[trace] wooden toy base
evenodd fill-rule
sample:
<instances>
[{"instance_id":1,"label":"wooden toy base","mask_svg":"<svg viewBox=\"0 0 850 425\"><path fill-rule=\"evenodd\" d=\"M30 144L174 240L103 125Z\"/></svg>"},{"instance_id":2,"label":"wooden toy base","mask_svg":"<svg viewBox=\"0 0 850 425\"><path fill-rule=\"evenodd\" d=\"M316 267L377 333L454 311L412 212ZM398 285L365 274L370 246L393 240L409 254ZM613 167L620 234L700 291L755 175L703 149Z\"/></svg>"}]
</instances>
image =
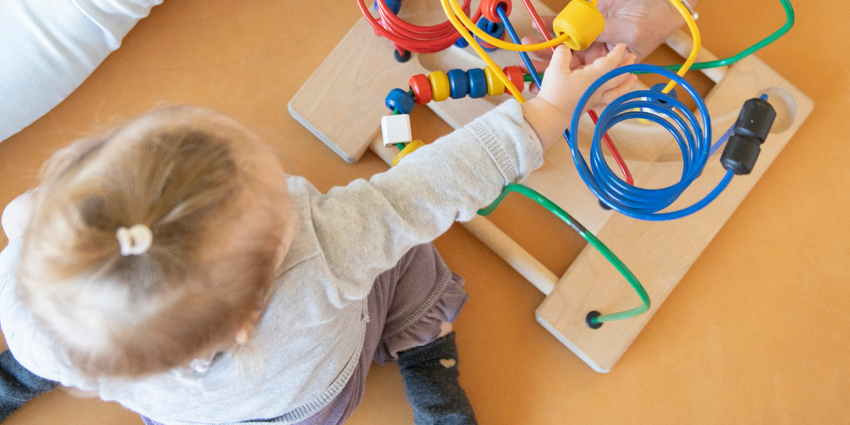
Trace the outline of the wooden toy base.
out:
<instances>
[{"instance_id":1,"label":"wooden toy base","mask_svg":"<svg viewBox=\"0 0 850 425\"><path fill-rule=\"evenodd\" d=\"M652 299L652 308L648 313L632 319L608 323L593 331L584 322L589 311L614 312L638 306L639 300L633 290L601 255L588 245L560 279L482 216L463 225L548 296L535 313L540 323L595 370L604 373L610 370L812 111L814 102L756 57L749 57L728 68L703 71L717 84L705 98L712 120L715 141L734 121L745 100L767 93L779 115L752 175L736 177L722 195L703 210L686 218L669 222L644 222L603 210L578 175L566 143L559 143L546 154L546 164L524 182L569 212L608 245L639 278ZM417 55L402 65L393 59L391 42L376 36L367 22L361 18L293 98L288 107L294 117L348 162L356 162L369 147L389 163L399 151L383 148L379 131L381 117L388 114L382 100L391 89L406 86L408 77L435 69L472 68L484 66L471 49L452 48L434 55ZM681 154L666 131L655 126L624 122L609 132L628 163L638 187L662 187L677 182L681 175ZM461 127L509 96L430 102L429 107L454 128ZM711 158L703 173L671 208L678 209L698 200L715 187L725 173L716 158ZM411 2L402 9L402 17L416 16L416 22L427 24L445 19L429 2ZM692 45L689 37L681 32L666 42L680 54L686 54ZM531 35L530 19L519 10L511 18L520 35ZM578 130L583 151L589 147L592 124L585 116ZM492 57L502 66L515 64L518 58L514 52L496 51ZM552 14L544 5L534 2L541 14ZM698 61L715 59L703 49ZM418 20L425 15L431 22Z\"/></svg>"}]
</instances>

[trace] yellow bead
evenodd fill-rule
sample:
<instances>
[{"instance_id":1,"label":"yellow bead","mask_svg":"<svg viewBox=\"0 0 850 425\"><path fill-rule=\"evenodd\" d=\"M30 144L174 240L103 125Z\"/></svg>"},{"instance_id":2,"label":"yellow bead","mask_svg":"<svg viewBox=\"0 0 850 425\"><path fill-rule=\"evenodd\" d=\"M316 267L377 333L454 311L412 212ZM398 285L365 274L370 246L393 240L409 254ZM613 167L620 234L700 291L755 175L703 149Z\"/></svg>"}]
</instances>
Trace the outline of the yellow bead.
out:
<instances>
[{"instance_id":1,"label":"yellow bead","mask_svg":"<svg viewBox=\"0 0 850 425\"><path fill-rule=\"evenodd\" d=\"M406 145L406 147L396 155L392 161L392 166L396 166L404 157L418 149L424 146L423 142L419 140L414 140Z\"/></svg>"},{"instance_id":2,"label":"yellow bead","mask_svg":"<svg viewBox=\"0 0 850 425\"><path fill-rule=\"evenodd\" d=\"M596 9L595 5L596 1L589 2L585 0L574 0L569 3L556 17L553 22L553 30L558 37L568 33L569 37L564 43L573 50L583 50L587 48L597 39L604 29L604 19L601 13Z\"/></svg>"},{"instance_id":3,"label":"yellow bead","mask_svg":"<svg viewBox=\"0 0 850 425\"><path fill-rule=\"evenodd\" d=\"M447 74L441 71L433 71L427 76L431 87L433 101L443 101L450 97L450 83Z\"/></svg>"},{"instance_id":4,"label":"yellow bead","mask_svg":"<svg viewBox=\"0 0 850 425\"><path fill-rule=\"evenodd\" d=\"M504 83L497 77L496 73L487 66L484 70L488 88L488 95L494 96L495 95L500 95L505 93L506 87Z\"/></svg>"}]
</instances>

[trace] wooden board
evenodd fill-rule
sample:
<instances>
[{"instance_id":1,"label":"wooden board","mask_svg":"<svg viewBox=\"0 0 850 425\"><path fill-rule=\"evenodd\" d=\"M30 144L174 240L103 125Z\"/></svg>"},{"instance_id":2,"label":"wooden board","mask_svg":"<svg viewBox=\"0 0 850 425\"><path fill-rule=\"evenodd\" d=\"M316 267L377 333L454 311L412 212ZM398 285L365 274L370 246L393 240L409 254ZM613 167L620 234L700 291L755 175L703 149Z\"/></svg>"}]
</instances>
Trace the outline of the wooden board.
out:
<instances>
[{"instance_id":1,"label":"wooden board","mask_svg":"<svg viewBox=\"0 0 850 425\"><path fill-rule=\"evenodd\" d=\"M721 68L701 71L717 84L705 99L711 115L715 141L733 122L744 101L767 91L780 114L754 173L737 178L711 206L691 217L668 223L646 223L603 210L578 175L567 145L561 142L547 152L545 165L530 176L525 183L568 211L615 251L640 279L653 299L652 311L638 318L607 324L595 332L584 324L588 311L613 312L633 307L639 302L633 290L593 248L586 248L560 279L484 217L478 217L463 225L545 294L549 295L536 313L539 322L599 373L609 371L788 141L813 108L811 100L757 58L751 57L729 68ZM293 98L288 107L294 116L349 163L358 160L368 146L388 163L398 151L383 148L379 131L380 117L387 114L382 99L394 87L404 87L410 75L441 69L484 67L471 49L452 48L432 55L416 55L406 64L397 64L392 58L392 44L377 36L365 20L360 20ZM676 182L681 171L681 155L663 128L627 121L610 130L639 187L660 187ZM503 96L429 103L429 107L454 128L461 127L510 97ZM689 204L707 194L724 174L715 155L700 178L673 207ZM414 2L404 12L433 24L443 19L441 9L428 2ZM666 41L680 55L689 52L692 40L682 31ZM579 144L586 153L593 125L585 115L579 129ZM531 34L533 30L525 14L513 14L512 19L521 35ZM520 61L514 52L496 51L492 56L502 67ZM716 59L704 48L700 53L700 60ZM552 14L548 8L535 2L541 14Z\"/></svg>"},{"instance_id":2,"label":"wooden board","mask_svg":"<svg viewBox=\"0 0 850 425\"><path fill-rule=\"evenodd\" d=\"M463 49L455 47L430 55L414 54L407 63L397 63L392 55L393 45L387 39L377 36L367 21L361 18L305 83L287 105L291 115L345 160L352 163L360 159L374 137L379 131L381 117L388 113L383 100L392 88L406 88L408 79L415 74L427 74L430 70L460 68L483 68L484 64L469 47ZM432 102L428 105L442 118L455 128L465 125L469 120L488 111L509 97L503 96L478 99L462 99L449 102ZM417 1L405 4L400 13L402 18L414 17L417 24L430 24L446 20L441 8L432 2ZM529 17L517 13L513 21L520 36L533 35ZM492 57L501 66L514 65L520 60L514 53L500 50L493 53ZM539 4L540 13L552 14L548 8Z\"/></svg>"},{"instance_id":3,"label":"wooden board","mask_svg":"<svg viewBox=\"0 0 850 425\"><path fill-rule=\"evenodd\" d=\"M291 115L345 160L351 163L356 162L364 154L370 139L380 132L380 120L387 112L383 99L389 91L399 86L398 77L402 75L415 75L426 71L415 59L401 65L395 61L384 39L377 37L368 22L361 18L322 64L305 83L288 104ZM375 52L370 55L363 52Z\"/></svg>"},{"instance_id":4,"label":"wooden board","mask_svg":"<svg viewBox=\"0 0 850 425\"><path fill-rule=\"evenodd\" d=\"M604 313L624 310L639 305L637 295L612 266L590 246L585 248L537 311L537 320L599 373L609 371L632 342L784 147L813 109L812 101L756 57L749 57L734 65L706 99L713 110L722 111L739 108L743 99L754 98L766 90L779 113L773 132L767 139L752 175L736 176L728 188L704 210L683 219L658 223L635 220L618 214L611 217L596 235L614 251L642 282L654 304L648 313L632 319L604 324L600 329L592 330L585 323L586 314L594 309ZM714 156L702 174L674 206L691 204L713 189L725 173ZM656 162L636 179L636 185L643 187L658 187L678 180L682 169L669 162Z\"/></svg>"}]
</instances>

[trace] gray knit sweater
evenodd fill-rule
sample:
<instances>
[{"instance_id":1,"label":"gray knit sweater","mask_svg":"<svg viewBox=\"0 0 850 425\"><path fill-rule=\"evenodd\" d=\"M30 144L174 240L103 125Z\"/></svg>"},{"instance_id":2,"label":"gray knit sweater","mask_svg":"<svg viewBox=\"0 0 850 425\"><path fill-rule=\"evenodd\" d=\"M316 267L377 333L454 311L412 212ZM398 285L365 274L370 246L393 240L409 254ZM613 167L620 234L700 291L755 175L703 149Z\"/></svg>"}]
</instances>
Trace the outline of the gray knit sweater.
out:
<instances>
[{"instance_id":1,"label":"gray knit sweater","mask_svg":"<svg viewBox=\"0 0 850 425\"><path fill-rule=\"evenodd\" d=\"M520 181L542 164L542 148L516 101L509 101L465 127L422 148L389 171L333 189L323 196L305 179L291 176L287 181L294 203L297 234L287 255L270 304L254 332L247 352L219 355L205 374L187 367L137 380L84 377L70 367L61 349L51 342L16 296L15 269L21 245L20 240L12 242L0 255L0 323L10 349L23 366L40 376L99 394L103 400L116 400L128 408L165 424L222 424L242 421L292 423L313 415L337 395L349 379L359 359L368 318L365 300L377 275L393 266L412 246L434 240L455 222L473 219L477 210L494 200L507 183Z\"/></svg>"}]
</instances>

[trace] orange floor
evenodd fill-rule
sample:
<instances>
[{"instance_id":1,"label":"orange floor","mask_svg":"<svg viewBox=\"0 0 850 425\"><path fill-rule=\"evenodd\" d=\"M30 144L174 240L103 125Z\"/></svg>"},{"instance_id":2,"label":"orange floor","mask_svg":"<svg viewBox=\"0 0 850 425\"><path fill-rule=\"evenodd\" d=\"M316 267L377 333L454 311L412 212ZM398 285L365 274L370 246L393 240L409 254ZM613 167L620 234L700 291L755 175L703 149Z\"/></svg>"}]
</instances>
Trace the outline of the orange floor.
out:
<instances>
[{"instance_id":1,"label":"orange floor","mask_svg":"<svg viewBox=\"0 0 850 425\"><path fill-rule=\"evenodd\" d=\"M466 279L471 298L457 323L462 381L483 424L850 424L850 290L846 285L850 261L850 178L849 59L841 45L850 40L850 7L840 2L795 1L798 23L789 36L758 55L815 100L814 112L609 375L596 374L534 321L534 310L544 297L459 225L435 242L449 265ZM191 104L217 109L238 118L273 145L288 172L307 176L322 190L387 169L372 153L355 165L346 164L290 117L285 104L360 16L353 2L168 0L131 32L120 49L62 104L30 127L0 145L0 206L35 184L39 166L54 150L74 139L99 132L158 105ZM777 0L702 0L698 7L705 46L723 58L782 25L783 15ZM493 219L557 273L562 273L584 245L572 231L530 203L512 199ZM7 420L10 425L58 424L117 425L141 423L136 415L116 405L54 391L32 402ZM396 366L372 368L364 402L349 424L413 424ZM414 129L424 140L433 140L449 128L423 107L414 114ZM567 1L548 0L549 6L558 11Z\"/></svg>"}]
</instances>

